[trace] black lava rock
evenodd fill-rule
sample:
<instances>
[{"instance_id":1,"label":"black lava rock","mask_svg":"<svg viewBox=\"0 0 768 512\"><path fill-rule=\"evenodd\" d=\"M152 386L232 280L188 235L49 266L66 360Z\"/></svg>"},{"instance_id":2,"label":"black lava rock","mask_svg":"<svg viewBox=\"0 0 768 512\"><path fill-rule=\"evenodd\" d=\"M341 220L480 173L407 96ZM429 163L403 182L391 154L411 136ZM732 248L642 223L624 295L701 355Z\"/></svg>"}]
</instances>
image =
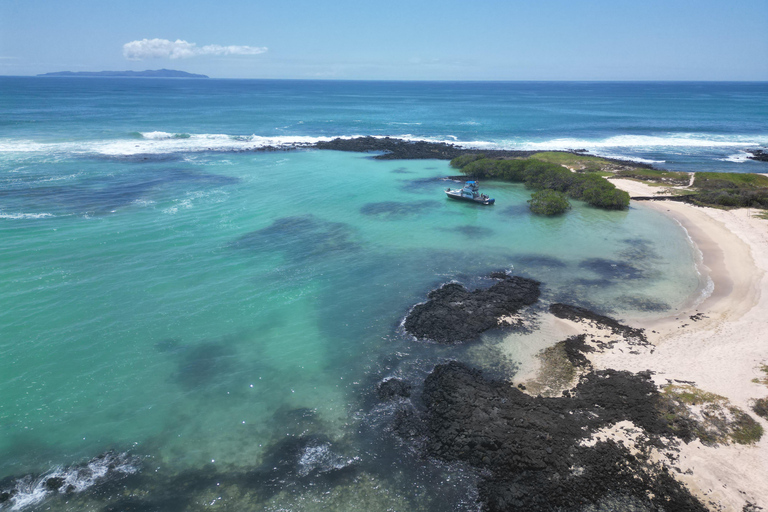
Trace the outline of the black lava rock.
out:
<instances>
[{"instance_id":1,"label":"black lava rock","mask_svg":"<svg viewBox=\"0 0 768 512\"><path fill-rule=\"evenodd\" d=\"M540 294L540 282L516 276L512 277L496 273L492 276L503 279L487 289L479 289L471 292L461 285L454 283L447 284L429 293L427 302L415 306L406 318L404 326L407 332L419 339L427 339L442 343L454 343L475 340L481 333L498 326L500 317L514 314L523 308L538 301Z\"/></svg>"},{"instance_id":2,"label":"black lava rock","mask_svg":"<svg viewBox=\"0 0 768 512\"><path fill-rule=\"evenodd\" d=\"M536 511L577 510L588 504L596 505L605 500L641 504L650 510L699 511L707 510L686 489L663 470L650 466L613 441L600 441L592 446L582 446L581 441L595 430L628 419L650 436L674 435L655 407L659 394L648 375L609 370L588 373L568 397L554 398L531 397L506 382L485 379L479 371L456 362L436 366L425 381L423 395L427 436L426 449L428 455L448 461L461 461L481 469L480 497L486 510L495 511L517 510Z\"/></svg>"},{"instance_id":3,"label":"black lava rock","mask_svg":"<svg viewBox=\"0 0 768 512\"><path fill-rule=\"evenodd\" d=\"M391 400L400 397L406 398L411 396L411 385L399 379L393 378L381 382L377 387L377 394L380 400Z\"/></svg>"},{"instance_id":4,"label":"black lava rock","mask_svg":"<svg viewBox=\"0 0 768 512\"><path fill-rule=\"evenodd\" d=\"M574 321L588 321L610 329L615 334L619 334L628 338L632 338L636 340L640 343L647 343L647 339L642 329L633 328L622 324L610 317L595 313L585 308L559 303L551 304L549 311L557 317Z\"/></svg>"}]
</instances>

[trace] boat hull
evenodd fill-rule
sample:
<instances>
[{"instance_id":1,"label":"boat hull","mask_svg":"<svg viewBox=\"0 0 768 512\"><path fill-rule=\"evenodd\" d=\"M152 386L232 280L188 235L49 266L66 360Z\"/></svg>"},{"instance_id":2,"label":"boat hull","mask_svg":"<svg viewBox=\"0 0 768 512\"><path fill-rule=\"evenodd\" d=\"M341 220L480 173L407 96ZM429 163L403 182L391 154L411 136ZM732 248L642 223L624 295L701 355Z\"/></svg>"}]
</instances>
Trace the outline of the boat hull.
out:
<instances>
[{"instance_id":1,"label":"boat hull","mask_svg":"<svg viewBox=\"0 0 768 512\"><path fill-rule=\"evenodd\" d=\"M451 193L454 191L446 191L446 197L457 200L462 201L483 205L492 205L495 203L495 199L491 198L485 199L477 199L473 198L465 197L458 193Z\"/></svg>"}]
</instances>

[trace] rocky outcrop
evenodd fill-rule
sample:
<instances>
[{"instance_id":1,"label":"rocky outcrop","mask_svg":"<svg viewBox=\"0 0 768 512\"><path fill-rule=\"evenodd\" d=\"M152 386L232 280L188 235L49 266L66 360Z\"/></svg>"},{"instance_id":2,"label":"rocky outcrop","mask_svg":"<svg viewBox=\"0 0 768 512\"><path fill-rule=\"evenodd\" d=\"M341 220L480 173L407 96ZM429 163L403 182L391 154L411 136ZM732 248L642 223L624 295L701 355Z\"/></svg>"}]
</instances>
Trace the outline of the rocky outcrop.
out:
<instances>
[{"instance_id":1,"label":"rocky outcrop","mask_svg":"<svg viewBox=\"0 0 768 512\"><path fill-rule=\"evenodd\" d=\"M509 382L488 380L479 372L455 361L436 367L425 381L423 394L428 454L446 461L463 461L481 470L480 497L486 510L496 511L511 510L541 511L578 510L589 504L600 505L611 499L614 504L639 504L649 510L701 511L707 510L663 469L654 466L613 441L599 441L587 447L583 441L599 429L627 419L645 432L646 442L652 443L661 435L674 435L656 408L659 393L647 375L608 370L586 374L569 397L555 398L532 397L513 387Z\"/></svg>"},{"instance_id":2,"label":"rocky outcrop","mask_svg":"<svg viewBox=\"0 0 768 512\"><path fill-rule=\"evenodd\" d=\"M495 273L490 276L500 281L487 289L480 289L470 292L462 285L455 283L449 283L429 293L427 302L415 306L407 316L404 325L406 331L418 339L434 341L440 343L455 343L475 340L485 331L499 326L502 317L517 314L523 307L533 304L538 301L540 293L540 283L534 280L517 276L511 277L503 273Z\"/></svg>"},{"instance_id":3,"label":"rocky outcrop","mask_svg":"<svg viewBox=\"0 0 768 512\"><path fill-rule=\"evenodd\" d=\"M560 303L556 303L551 305L549 309L552 314L559 318L571 320L577 322L585 321L610 330L615 334L623 336L629 340L633 340L637 343L647 344L647 339L643 330L627 326L620 323L613 318L595 313L585 308Z\"/></svg>"},{"instance_id":4,"label":"rocky outcrop","mask_svg":"<svg viewBox=\"0 0 768 512\"><path fill-rule=\"evenodd\" d=\"M762 150L754 150L750 151L751 154L747 158L758 161L768 162L768 151Z\"/></svg>"},{"instance_id":5,"label":"rocky outcrop","mask_svg":"<svg viewBox=\"0 0 768 512\"><path fill-rule=\"evenodd\" d=\"M411 394L411 385L397 378L393 378L382 381L377 387L377 394L380 400L392 400L398 398L408 398Z\"/></svg>"},{"instance_id":6,"label":"rocky outcrop","mask_svg":"<svg viewBox=\"0 0 768 512\"><path fill-rule=\"evenodd\" d=\"M347 139L338 138L330 141L322 141L314 144L314 148L339 151L358 152L383 152L375 159L386 160L411 159L434 159L449 160L465 154L481 152L476 149L467 149L451 144L440 142L418 141L411 141L388 137L374 137L369 136ZM534 151L514 151L491 150L482 152L488 157L528 157L535 153Z\"/></svg>"}]
</instances>

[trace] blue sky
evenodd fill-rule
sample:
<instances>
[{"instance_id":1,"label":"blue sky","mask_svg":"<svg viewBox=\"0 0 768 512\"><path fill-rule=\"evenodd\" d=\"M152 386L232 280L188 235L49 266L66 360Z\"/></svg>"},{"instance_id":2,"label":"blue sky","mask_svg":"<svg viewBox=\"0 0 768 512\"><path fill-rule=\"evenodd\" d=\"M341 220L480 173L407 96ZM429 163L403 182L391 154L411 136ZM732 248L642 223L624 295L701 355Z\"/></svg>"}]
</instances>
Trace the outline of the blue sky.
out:
<instances>
[{"instance_id":1,"label":"blue sky","mask_svg":"<svg viewBox=\"0 0 768 512\"><path fill-rule=\"evenodd\" d=\"M206 74L218 78L298 78L416 80L768 80L768 0L647 0L643 1L603 0L474 1L392 0L387 2L343 1L324 2L297 0L270 1L134 0L127 2L80 0L0 0L0 75L28 75L56 71L137 70L166 68Z\"/></svg>"}]
</instances>

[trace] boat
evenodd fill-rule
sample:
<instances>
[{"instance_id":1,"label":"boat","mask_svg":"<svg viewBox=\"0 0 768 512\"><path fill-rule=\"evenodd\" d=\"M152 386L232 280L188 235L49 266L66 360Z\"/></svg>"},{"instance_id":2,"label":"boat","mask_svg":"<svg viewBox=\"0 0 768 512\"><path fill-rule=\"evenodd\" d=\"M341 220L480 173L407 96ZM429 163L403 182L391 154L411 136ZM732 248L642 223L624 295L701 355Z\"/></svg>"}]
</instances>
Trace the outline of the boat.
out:
<instances>
[{"instance_id":1,"label":"boat","mask_svg":"<svg viewBox=\"0 0 768 512\"><path fill-rule=\"evenodd\" d=\"M495 203L495 199L491 198L485 194L481 194L478 189L478 185L476 181L467 181L462 189L450 189L450 187L444 191L449 198L471 202L484 205L491 205Z\"/></svg>"}]
</instances>

